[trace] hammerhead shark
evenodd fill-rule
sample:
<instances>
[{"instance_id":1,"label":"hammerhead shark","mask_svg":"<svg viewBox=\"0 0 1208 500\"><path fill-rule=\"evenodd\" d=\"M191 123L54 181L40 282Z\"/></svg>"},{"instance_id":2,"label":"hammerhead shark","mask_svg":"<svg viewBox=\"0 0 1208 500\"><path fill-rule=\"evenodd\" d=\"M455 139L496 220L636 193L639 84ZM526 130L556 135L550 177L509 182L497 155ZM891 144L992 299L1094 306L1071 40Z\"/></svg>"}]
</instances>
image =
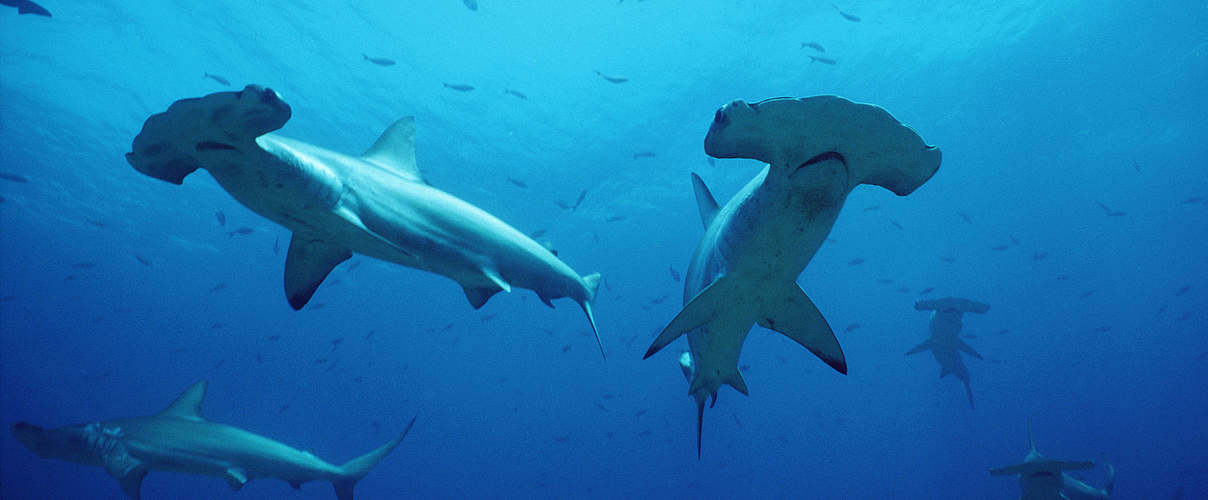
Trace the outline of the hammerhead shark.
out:
<instances>
[{"instance_id":1,"label":"hammerhead shark","mask_svg":"<svg viewBox=\"0 0 1208 500\"><path fill-rule=\"evenodd\" d=\"M816 355L839 373L847 373L846 357L826 320L796 280L827 237L848 194L859 184L878 185L904 197L932 177L941 164L941 150L924 143L921 137L878 106L858 104L834 95L803 98L775 98L752 104L737 100L716 111L704 141L705 153L714 158L750 158L769 164L722 207L696 174L691 175L704 231L684 276L684 306L677 316L664 328L644 355L647 359L686 332L689 350L679 361L690 382L689 392L697 404L697 444L699 458L704 404L711 395L714 405L719 387L724 383L746 395L749 390L738 369L739 354L753 324L784 334Z\"/></svg>"},{"instance_id":2,"label":"hammerhead shark","mask_svg":"<svg viewBox=\"0 0 1208 500\"><path fill-rule=\"evenodd\" d=\"M274 90L250 84L239 92L225 91L174 102L165 112L149 116L125 158L140 173L178 185L197 168L205 168L230 195L255 212L293 231L285 266L285 291L290 306L301 310L333 268L356 253L449 277L461 285L472 307L480 308L497 292L519 287L533 290L551 308L553 299L567 296L582 306L603 353L592 309L601 275L579 276L546 247L483 210L428 184L415 161L413 117L404 117L388 127L364 155L351 156L271 133L289 121L293 110Z\"/></svg>"},{"instance_id":3,"label":"hammerhead shark","mask_svg":"<svg viewBox=\"0 0 1208 500\"><path fill-rule=\"evenodd\" d=\"M978 359L984 359L979 353L961 339L959 335L962 327L962 314L968 312L983 314L989 310L989 305L961 298L950 297L931 300L916 301L915 310L933 310L929 324L930 336L923 342L908 351L906 356L930 350L941 368L940 379L952 373L962 382L965 388L971 408L975 407L969 380L969 373L960 356L959 350Z\"/></svg>"},{"instance_id":4,"label":"hammerhead shark","mask_svg":"<svg viewBox=\"0 0 1208 500\"><path fill-rule=\"evenodd\" d=\"M1027 426L1030 450L1023 463L990 470L990 474L995 476L1008 475L1020 475L1021 500L1106 500L1110 498L1114 485L1115 471L1111 464L1107 464L1108 478L1103 489L1094 488L1068 475L1063 471L1074 470L1088 470L1094 468L1094 463L1087 461L1061 461L1049 459L1038 452L1034 442L1030 419Z\"/></svg>"},{"instance_id":5,"label":"hammerhead shark","mask_svg":"<svg viewBox=\"0 0 1208 500\"><path fill-rule=\"evenodd\" d=\"M414 418L400 434L376 449L340 465L333 465L306 451L296 449L274 440L234 427L208 421L201 416L200 410L206 387L204 379L191 386L163 411L154 415L113 420L49 429L23 422L13 423L11 430L15 438L40 457L64 460L89 465L102 466L119 481L122 489L130 499L139 500L142 480L150 470L157 470L214 476L224 478L233 490L239 490L247 481L258 478L274 478L286 481L295 488L308 481L332 481L338 500L352 500L354 485L402 442L413 426Z\"/></svg>"}]
</instances>

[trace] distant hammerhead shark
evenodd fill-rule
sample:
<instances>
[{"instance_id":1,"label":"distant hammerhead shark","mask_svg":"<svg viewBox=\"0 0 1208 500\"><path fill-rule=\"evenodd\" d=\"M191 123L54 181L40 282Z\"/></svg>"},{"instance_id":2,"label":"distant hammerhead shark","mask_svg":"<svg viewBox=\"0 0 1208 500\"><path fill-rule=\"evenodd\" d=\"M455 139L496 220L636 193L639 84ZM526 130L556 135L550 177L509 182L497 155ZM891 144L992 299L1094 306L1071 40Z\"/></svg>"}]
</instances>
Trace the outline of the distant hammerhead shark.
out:
<instances>
[{"instance_id":1,"label":"distant hammerhead shark","mask_svg":"<svg viewBox=\"0 0 1208 500\"><path fill-rule=\"evenodd\" d=\"M117 479L126 495L135 500L139 500L142 480L150 470L158 470L223 477L233 490L239 490L249 479L274 478L287 481L294 489L309 481L332 481L338 500L352 500L354 485L402 442L413 426L414 417L402 433L381 446L340 466L331 464L310 453L241 429L208 421L201 416L200 409L207 383L199 380L162 412L151 416L129 418L49 429L22 422L13 423L11 430L16 439L39 456L90 465L102 466Z\"/></svg>"},{"instance_id":2,"label":"distant hammerhead shark","mask_svg":"<svg viewBox=\"0 0 1208 500\"><path fill-rule=\"evenodd\" d=\"M648 358L686 332L689 351L679 359L697 406L697 441L699 457L704 404L724 383L747 395L748 389L737 367L741 349L753 324L782 333L815 354L836 371L846 373L847 366L843 352L828 323L796 281L828 235L848 194L859 184L878 185L904 197L930 179L940 166L941 152L878 106L855 103L835 95L803 98L775 98L752 104L737 100L718 109L704 141L705 153L714 158L749 158L769 164L722 207L697 175L691 176L704 231L684 276L684 307L659 334L644 356Z\"/></svg>"},{"instance_id":3,"label":"distant hammerhead shark","mask_svg":"<svg viewBox=\"0 0 1208 500\"><path fill-rule=\"evenodd\" d=\"M959 350L978 359L984 359L981 355L959 337L962 326L962 314L968 312L983 314L989 310L989 305L961 298L950 297L938 299L915 302L915 310L933 310L929 325L930 335L926 340L908 351L906 356L930 350L941 367L940 379L951 373L964 383L971 409L975 406L969 380L969 373L960 356Z\"/></svg>"},{"instance_id":4,"label":"distant hammerhead shark","mask_svg":"<svg viewBox=\"0 0 1208 500\"><path fill-rule=\"evenodd\" d=\"M1103 489L1096 489L1068 475L1063 471L1074 470L1088 470L1094 468L1094 463L1087 461L1059 461L1046 458L1037 451L1033 436L1030 418L1027 425L1030 450L1023 463L1006 467L991 469L990 474L995 476L1008 475L1020 475L1021 500L1106 500L1110 498L1114 485L1115 472L1111 464L1107 464L1108 478Z\"/></svg>"},{"instance_id":5,"label":"distant hammerhead shark","mask_svg":"<svg viewBox=\"0 0 1208 500\"><path fill-rule=\"evenodd\" d=\"M251 84L238 92L220 92L174 102L166 111L149 117L125 158L139 172L178 185L197 168L205 168L226 191L251 210L293 231L285 266L285 293L292 308L302 309L331 270L355 253L449 277L461 285L471 305L477 309L498 291L511 291L513 286L530 289L551 308L553 298L570 297L584 310L602 351L592 309L601 275L579 276L548 249L516 229L479 208L427 184L414 158L414 118L405 117L392 124L362 156L351 156L269 133L282 127L291 118L291 108L273 90Z\"/></svg>"}]
</instances>

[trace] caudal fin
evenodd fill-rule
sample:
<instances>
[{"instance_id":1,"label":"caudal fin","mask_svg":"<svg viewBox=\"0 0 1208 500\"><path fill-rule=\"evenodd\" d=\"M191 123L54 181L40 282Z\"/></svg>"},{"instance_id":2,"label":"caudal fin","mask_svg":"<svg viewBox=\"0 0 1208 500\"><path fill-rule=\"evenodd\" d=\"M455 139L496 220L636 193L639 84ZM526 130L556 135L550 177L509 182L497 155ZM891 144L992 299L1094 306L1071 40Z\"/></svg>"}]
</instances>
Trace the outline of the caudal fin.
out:
<instances>
[{"instance_id":1,"label":"caudal fin","mask_svg":"<svg viewBox=\"0 0 1208 500\"><path fill-rule=\"evenodd\" d=\"M370 452L349 461L340 467L342 478L332 481L338 500L353 500L353 491L355 484L402 442L412 428L415 422L415 418L413 418L403 432L390 441Z\"/></svg>"},{"instance_id":2,"label":"caudal fin","mask_svg":"<svg viewBox=\"0 0 1208 500\"><path fill-rule=\"evenodd\" d=\"M593 310L593 306L601 279L600 273L593 273L582 278L588 292L588 297L580 304L586 315L592 328L602 356L606 360L606 355L602 343L594 318Z\"/></svg>"}]
</instances>

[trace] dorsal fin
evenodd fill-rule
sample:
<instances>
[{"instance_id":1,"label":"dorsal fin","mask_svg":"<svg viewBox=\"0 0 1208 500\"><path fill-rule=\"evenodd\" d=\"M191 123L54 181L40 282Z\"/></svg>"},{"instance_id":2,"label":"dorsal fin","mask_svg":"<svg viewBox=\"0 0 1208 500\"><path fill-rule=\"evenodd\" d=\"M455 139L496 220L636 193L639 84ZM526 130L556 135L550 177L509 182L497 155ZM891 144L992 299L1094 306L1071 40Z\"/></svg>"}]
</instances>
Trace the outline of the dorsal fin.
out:
<instances>
[{"instance_id":1,"label":"dorsal fin","mask_svg":"<svg viewBox=\"0 0 1208 500\"><path fill-rule=\"evenodd\" d=\"M416 163L414 146L415 132L414 117L409 116L400 119L389 126L376 141L360 158L385 168L405 178L416 182L427 183Z\"/></svg>"},{"instance_id":2,"label":"dorsal fin","mask_svg":"<svg viewBox=\"0 0 1208 500\"><path fill-rule=\"evenodd\" d=\"M1032 427L1032 422L1029 416L1027 420L1027 431L1029 444L1031 453L1037 453L1034 441Z\"/></svg>"},{"instance_id":3,"label":"dorsal fin","mask_svg":"<svg viewBox=\"0 0 1208 500\"><path fill-rule=\"evenodd\" d=\"M719 205L701 178L696 174L692 172L691 177L701 219L703 224L706 229L709 227L719 210Z\"/></svg>"},{"instance_id":4,"label":"dorsal fin","mask_svg":"<svg viewBox=\"0 0 1208 500\"><path fill-rule=\"evenodd\" d=\"M175 401L164 410L158 414L158 416L200 421L204 420L200 412L202 402L204 398L207 384L206 380L202 380L197 382L184 391Z\"/></svg>"}]
</instances>

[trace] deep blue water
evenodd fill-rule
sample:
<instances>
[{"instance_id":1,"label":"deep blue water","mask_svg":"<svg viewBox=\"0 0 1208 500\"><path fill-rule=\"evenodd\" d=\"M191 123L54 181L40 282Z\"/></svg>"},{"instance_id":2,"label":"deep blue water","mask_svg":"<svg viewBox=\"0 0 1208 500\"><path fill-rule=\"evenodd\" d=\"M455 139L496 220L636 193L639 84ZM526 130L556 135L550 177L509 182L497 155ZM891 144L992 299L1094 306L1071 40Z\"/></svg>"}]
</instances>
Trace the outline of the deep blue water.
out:
<instances>
[{"instance_id":1,"label":"deep blue water","mask_svg":"<svg viewBox=\"0 0 1208 500\"><path fill-rule=\"evenodd\" d=\"M0 420L55 426L157 412L197 379L210 380L205 416L260 433L339 463L380 445L418 415L412 435L357 486L358 498L1018 498L1016 479L989 476L986 469L1020 462L1026 453L1025 420L1032 418L1040 451L1054 458L1114 463L1120 498L1208 498L1208 159L1208 10L1203 2L844 2L850 22L826 1L480 1L476 12L457 1L42 1L55 17L22 16L0 7L0 171L29 181L0 180ZM294 108L281 134L357 155L397 116L416 115L418 162L433 185L486 209L526 233L543 229L571 268L606 276L595 310L609 359L602 361L579 307L564 298L549 310L528 290L498 295L477 312L449 279L357 256L334 271L305 310L291 311L280 288L288 232L241 206L202 171L176 186L139 174L122 158L146 118L176 100L250 84L270 85ZM688 174L697 173L725 200L761 168L755 161L707 161L700 143L717 107L732 100L834 94L882 106L945 152L938 174L909 197L866 185L853 191L830 237L798 280L840 336L850 373L840 376L787 338L756 327L742 352L750 398L725 387L705 418L703 459L695 457L695 409L676 361L684 340L643 362L644 349L679 309L682 287L667 268L683 273L701 232ZM39 459L4 432L0 437L0 498L119 499L124 495L103 468ZM902 356L927 335L927 316L912 301L946 294L990 303L988 314L965 316L966 341L987 359L966 359L978 408L970 410L958 380L943 378L930 355ZM143 485L144 499L334 498L327 484L311 483L296 492L280 481L253 481L237 494L216 478L152 472ZM574 212L557 207L585 190L588 195ZM395 60L393 67L370 64L361 54ZM1099 486L1103 465L1080 476ZM231 80L231 88L201 76L207 72ZM473 85L468 93L445 88L442 83ZM594 72L630 79L610 84Z\"/></svg>"}]
</instances>

